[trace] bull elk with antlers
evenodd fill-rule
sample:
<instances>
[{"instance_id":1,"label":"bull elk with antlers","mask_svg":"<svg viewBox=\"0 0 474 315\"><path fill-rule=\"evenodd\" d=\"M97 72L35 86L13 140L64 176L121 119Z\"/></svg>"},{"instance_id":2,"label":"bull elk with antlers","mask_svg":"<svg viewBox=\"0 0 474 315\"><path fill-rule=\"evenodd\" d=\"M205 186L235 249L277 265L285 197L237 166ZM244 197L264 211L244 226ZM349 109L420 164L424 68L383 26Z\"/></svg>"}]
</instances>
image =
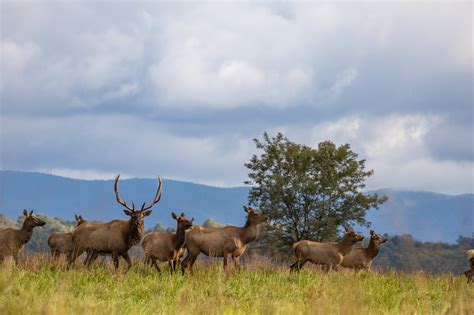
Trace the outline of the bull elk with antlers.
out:
<instances>
[{"instance_id":1,"label":"bull elk with antlers","mask_svg":"<svg viewBox=\"0 0 474 315\"><path fill-rule=\"evenodd\" d=\"M115 270L119 265L119 256L123 257L127 263L127 271L131 268L132 263L128 253L129 249L133 246L140 243L143 235L144 227L144 218L150 215L153 210L149 210L161 199L162 183L162 178L158 177L159 184L153 201L148 205L144 202L140 210L136 210L133 202L131 207L127 205L126 201L121 199L118 190L118 182L120 175L117 175L115 179L114 188L117 202L125 208L123 211L131 219L127 220L115 220L86 227L85 231L87 242L85 250L89 253L85 263L89 267L93 260L98 254L111 255L114 262Z\"/></svg>"},{"instance_id":2,"label":"bull elk with antlers","mask_svg":"<svg viewBox=\"0 0 474 315\"><path fill-rule=\"evenodd\" d=\"M45 225L46 222L40 219L33 214L33 209L29 212L25 209L23 211L24 221L21 229L14 229L10 228L4 229L0 229L0 262L4 260L8 256L13 256L16 264L18 264L18 254L24 245L30 240L32 236L33 230L36 227Z\"/></svg>"}]
</instances>

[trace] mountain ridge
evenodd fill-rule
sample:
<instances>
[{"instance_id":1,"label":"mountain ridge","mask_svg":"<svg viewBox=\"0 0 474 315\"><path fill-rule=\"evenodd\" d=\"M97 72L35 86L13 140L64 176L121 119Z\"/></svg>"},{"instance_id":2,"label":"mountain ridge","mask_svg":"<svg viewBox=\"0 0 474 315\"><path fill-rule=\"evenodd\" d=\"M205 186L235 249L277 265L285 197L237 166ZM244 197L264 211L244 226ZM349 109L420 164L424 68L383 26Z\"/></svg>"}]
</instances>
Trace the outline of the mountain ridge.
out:
<instances>
[{"instance_id":1,"label":"mountain ridge","mask_svg":"<svg viewBox=\"0 0 474 315\"><path fill-rule=\"evenodd\" d=\"M0 170L0 212L12 219L16 219L23 208L32 209L50 216L71 220L76 212L92 220L108 220L124 217L121 211L122 207L116 203L113 191L113 179L83 180L35 172L28 172L8 170ZM372 228L380 233L397 234L412 234L415 238L426 241L441 241L454 242L459 235L472 236L473 228L473 216L474 194L451 195L434 192L402 190L385 188L369 191L387 195L389 199L379 210L369 209L366 219L372 223ZM175 226L170 214L171 211L179 212L183 211L190 217L194 216L199 224L210 218L222 223L240 225L244 223L245 217L242 207L247 201L249 187L219 187L170 179L163 179L163 197L159 204L155 206L152 215L145 221L147 229L159 222L167 226ZM123 199L134 201L137 205L152 198L157 186L157 180L152 178L128 178L120 180L119 189Z\"/></svg>"}]
</instances>

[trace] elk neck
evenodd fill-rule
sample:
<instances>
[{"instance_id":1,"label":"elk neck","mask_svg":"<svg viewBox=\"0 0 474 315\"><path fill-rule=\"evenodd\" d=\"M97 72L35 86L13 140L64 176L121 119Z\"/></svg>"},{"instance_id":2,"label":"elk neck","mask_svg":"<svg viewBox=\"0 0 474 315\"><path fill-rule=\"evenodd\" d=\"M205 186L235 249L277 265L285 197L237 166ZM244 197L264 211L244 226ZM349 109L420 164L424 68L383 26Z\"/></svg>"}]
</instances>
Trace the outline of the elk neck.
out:
<instances>
[{"instance_id":1,"label":"elk neck","mask_svg":"<svg viewBox=\"0 0 474 315\"><path fill-rule=\"evenodd\" d=\"M347 255L351 251L353 243L348 237L344 236L344 238L339 242L336 245L339 251L343 256Z\"/></svg>"},{"instance_id":2,"label":"elk neck","mask_svg":"<svg viewBox=\"0 0 474 315\"><path fill-rule=\"evenodd\" d=\"M368 246L366 250L366 253L369 258L374 258L378 254L380 246L375 244L375 243L372 238L371 238Z\"/></svg>"},{"instance_id":3,"label":"elk neck","mask_svg":"<svg viewBox=\"0 0 474 315\"><path fill-rule=\"evenodd\" d=\"M28 242L31 239L34 226L29 222L26 219L23 224L21 229L19 230L20 240L22 244L24 244Z\"/></svg>"},{"instance_id":4,"label":"elk neck","mask_svg":"<svg viewBox=\"0 0 474 315\"><path fill-rule=\"evenodd\" d=\"M243 243L247 244L256 240L258 237L260 233L261 228L261 224L252 224L248 219L245 225L241 230L240 238Z\"/></svg>"},{"instance_id":5,"label":"elk neck","mask_svg":"<svg viewBox=\"0 0 474 315\"><path fill-rule=\"evenodd\" d=\"M178 222L176 232L174 237L175 243L175 249L178 250L183 247L183 246L185 242L185 235L186 230L181 227L179 223Z\"/></svg>"},{"instance_id":6,"label":"elk neck","mask_svg":"<svg viewBox=\"0 0 474 315\"><path fill-rule=\"evenodd\" d=\"M130 219L128 223L129 224L128 239L128 244L131 246L137 245L141 240L143 236L144 229L144 225L143 220L136 220Z\"/></svg>"}]
</instances>

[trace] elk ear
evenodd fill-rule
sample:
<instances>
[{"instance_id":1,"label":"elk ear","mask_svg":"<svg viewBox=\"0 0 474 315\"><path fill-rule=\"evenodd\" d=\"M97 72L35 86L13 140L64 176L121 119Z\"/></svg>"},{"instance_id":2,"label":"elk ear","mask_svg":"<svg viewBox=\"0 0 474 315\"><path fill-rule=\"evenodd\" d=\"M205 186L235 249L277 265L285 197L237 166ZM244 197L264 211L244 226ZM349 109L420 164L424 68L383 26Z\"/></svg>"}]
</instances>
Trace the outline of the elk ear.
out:
<instances>
[{"instance_id":1,"label":"elk ear","mask_svg":"<svg viewBox=\"0 0 474 315\"><path fill-rule=\"evenodd\" d=\"M83 215L79 215L79 218L82 222L84 220L82 216Z\"/></svg>"},{"instance_id":2,"label":"elk ear","mask_svg":"<svg viewBox=\"0 0 474 315\"><path fill-rule=\"evenodd\" d=\"M183 217L185 217L185 213L183 211L180 216Z\"/></svg>"},{"instance_id":3,"label":"elk ear","mask_svg":"<svg viewBox=\"0 0 474 315\"><path fill-rule=\"evenodd\" d=\"M122 211L126 214L124 215L131 216L132 216L132 212L129 210L124 210Z\"/></svg>"},{"instance_id":4,"label":"elk ear","mask_svg":"<svg viewBox=\"0 0 474 315\"><path fill-rule=\"evenodd\" d=\"M177 215L173 212L172 213L172 218L176 220L178 220L178 219Z\"/></svg>"},{"instance_id":5,"label":"elk ear","mask_svg":"<svg viewBox=\"0 0 474 315\"><path fill-rule=\"evenodd\" d=\"M31 216L33 214L33 210L31 210L29 214Z\"/></svg>"},{"instance_id":6,"label":"elk ear","mask_svg":"<svg viewBox=\"0 0 474 315\"><path fill-rule=\"evenodd\" d=\"M245 206L243 206L245 212L250 213L250 208Z\"/></svg>"},{"instance_id":7,"label":"elk ear","mask_svg":"<svg viewBox=\"0 0 474 315\"><path fill-rule=\"evenodd\" d=\"M351 232L353 230L351 228L346 225L344 225L344 228L347 233Z\"/></svg>"},{"instance_id":8,"label":"elk ear","mask_svg":"<svg viewBox=\"0 0 474 315\"><path fill-rule=\"evenodd\" d=\"M375 231L374 230L370 230L370 235L374 235L375 233Z\"/></svg>"},{"instance_id":9,"label":"elk ear","mask_svg":"<svg viewBox=\"0 0 474 315\"><path fill-rule=\"evenodd\" d=\"M23 211L23 214L24 216L28 216L28 212L25 208Z\"/></svg>"},{"instance_id":10,"label":"elk ear","mask_svg":"<svg viewBox=\"0 0 474 315\"><path fill-rule=\"evenodd\" d=\"M143 212L143 217L149 216L152 212L152 210L148 210L148 211Z\"/></svg>"},{"instance_id":11,"label":"elk ear","mask_svg":"<svg viewBox=\"0 0 474 315\"><path fill-rule=\"evenodd\" d=\"M78 221L80 220L79 216L75 215L75 220Z\"/></svg>"},{"instance_id":12,"label":"elk ear","mask_svg":"<svg viewBox=\"0 0 474 315\"><path fill-rule=\"evenodd\" d=\"M194 222L194 217L189 221L192 223Z\"/></svg>"}]
</instances>

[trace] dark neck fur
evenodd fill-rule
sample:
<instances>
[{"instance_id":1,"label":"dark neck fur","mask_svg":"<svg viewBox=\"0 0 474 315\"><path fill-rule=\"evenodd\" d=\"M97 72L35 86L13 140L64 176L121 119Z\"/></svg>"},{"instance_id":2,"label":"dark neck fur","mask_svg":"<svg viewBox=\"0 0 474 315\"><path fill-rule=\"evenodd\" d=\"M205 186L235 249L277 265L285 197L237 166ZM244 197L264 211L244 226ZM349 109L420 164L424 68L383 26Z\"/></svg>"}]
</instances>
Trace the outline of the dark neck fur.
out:
<instances>
[{"instance_id":1,"label":"dark neck fur","mask_svg":"<svg viewBox=\"0 0 474 315\"><path fill-rule=\"evenodd\" d=\"M144 227L143 226L143 222L141 221L134 221L130 220L129 223L128 243L130 247L139 244L143 236Z\"/></svg>"},{"instance_id":2,"label":"dark neck fur","mask_svg":"<svg viewBox=\"0 0 474 315\"><path fill-rule=\"evenodd\" d=\"M177 228L174 238L175 238L175 249L178 250L184 246L185 240L185 229L181 228L179 224L178 223Z\"/></svg>"},{"instance_id":3,"label":"dark neck fur","mask_svg":"<svg viewBox=\"0 0 474 315\"><path fill-rule=\"evenodd\" d=\"M350 252L354 243L354 242L347 237L346 236L337 244L340 252L345 256L346 255Z\"/></svg>"},{"instance_id":4,"label":"dark neck fur","mask_svg":"<svg viewBox=\"0 0 474 315\"><path fill-rule=\"evenodd\" d=\"M379 246L375 244L375 242L371 239L367 248L366 249L366 253L369 258L373 258L378 254L379 250Z\"/></svg>"},{"instance_id":5,"label":"dark neck fur","mask_svg":"<svg viewBox=\"0 0 474 315\"><path fill-rule=\"evenodd\" d=\"M23 224L21 229L19 230L20 236L21 234L20 240L22 244L24 244L28 242L31 239L34 226L33 226L25 220Z\"/></svg>"},{"instance_id":6,"label":"dark neck fur","mask_svg":"<svg viewBox=\"0 0 474 315\"><path fill-rule=\"evenodd\" d=\"M253 224L247 219L245 226L242 228L241 235L241 241L245 244L247 244L254 241L258 238L260 231L261 224L255 225L257 224Z\"/></svg>"}]
</instances>

